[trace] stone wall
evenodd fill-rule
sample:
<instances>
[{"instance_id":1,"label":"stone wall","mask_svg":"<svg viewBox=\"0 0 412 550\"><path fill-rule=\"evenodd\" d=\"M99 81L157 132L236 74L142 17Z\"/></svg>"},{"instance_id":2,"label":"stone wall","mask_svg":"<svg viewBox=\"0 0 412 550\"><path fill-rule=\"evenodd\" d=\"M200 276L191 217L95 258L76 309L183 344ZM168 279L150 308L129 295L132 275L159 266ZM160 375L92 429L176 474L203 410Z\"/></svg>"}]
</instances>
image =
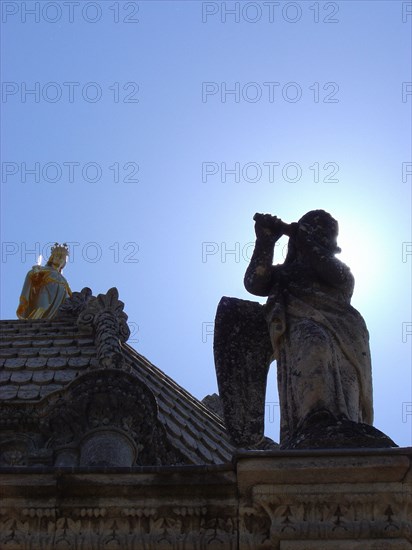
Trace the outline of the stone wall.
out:
<instances>
[{"instance_id":1,"label":"stone wall","mask_svg":"<svg viewBox=\"0 0 412 550\"><path fill-rule=\"evenodd\" d=\"M220 549L263 550L404 550L412 549L412 448L404 449L329 451L258 451L239 453L231 464L219 466L194 466L123 468L40 468L10 468L1 470L0 531L0 547L5 550L55 550L71 548L77 550L121 549L126 550L216 550Z\"/></svg>"}]
</instances>

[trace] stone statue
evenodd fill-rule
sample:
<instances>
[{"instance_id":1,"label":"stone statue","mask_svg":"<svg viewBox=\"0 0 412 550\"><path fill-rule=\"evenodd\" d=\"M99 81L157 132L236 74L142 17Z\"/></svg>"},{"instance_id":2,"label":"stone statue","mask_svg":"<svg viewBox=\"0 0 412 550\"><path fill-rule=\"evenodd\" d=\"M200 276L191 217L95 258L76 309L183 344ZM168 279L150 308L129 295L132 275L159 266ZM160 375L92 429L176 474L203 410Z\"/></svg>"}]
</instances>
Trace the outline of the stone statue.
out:
<instances>
[{"instance_id":1,"label":"stone statue","mask_svg":"<svg viewBox=\"0 0 412 550\"><path fill-rule=\"evenodd\" d=\"M16 313L19 319L51 319L55 317L60 307L63 303L72 293L66 279L61 273L66 264L68 253L68 249L66 244L60 245L56 242L51 250L51 254L46 266L36 265L27 273L20 298L20 302Z\"/></svg>"},{"instance_id":2,"label":"stone statue","mask_svg":"<svg viewBox=\"0 0 412 550\"><path fill-rule=\"evenodd\" d=\"M337 246L338 225L331 215L321 209L307 212L297 223L287 224L278 218L267 214L255 214L256 245L244 280L246 289L254 295L268 297L266 305L239 300L223 298L218 308L215 327L215 358L218 381L227 423L238 445L257 445L263 436L263 410L268 366L273 359L277 360L278 386L281 418L280 437L281 445L288 448L321 446L391 446L381 440L387 436L370 426L373 420L371 366L368 331L361 315L350 304L354 286L354 279L350 269L335 256L340 250ZM282 265L272 265L275 244L283 234L289 237L287 257ZM228 339L228 329L222 326L229 324L232 332ZM247 336L247 324L253 337ZM255 335L259 326L259 340Z\"/></svg>"}]
</instances>

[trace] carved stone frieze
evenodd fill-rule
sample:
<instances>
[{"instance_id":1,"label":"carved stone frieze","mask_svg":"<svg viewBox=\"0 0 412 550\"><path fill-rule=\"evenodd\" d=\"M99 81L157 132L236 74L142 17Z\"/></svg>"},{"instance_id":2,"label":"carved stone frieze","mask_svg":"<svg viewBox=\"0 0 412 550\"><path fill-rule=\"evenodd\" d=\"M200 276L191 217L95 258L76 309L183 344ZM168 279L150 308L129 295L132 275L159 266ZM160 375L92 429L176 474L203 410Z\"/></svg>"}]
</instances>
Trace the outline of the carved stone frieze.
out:
<instances>
[{"instance_id":1,"label":"carved stone frieze","mask_svg":"<svg viewBox=\"0 0 412 550\"><path fill-rule=\"evenodd\" d=\"M350 550L350 542L365 542L359 549L412 549L412 487L407 475L411 465L410 461L405 455L379 452L368 453L359 449L352 454L349 450L340 453L309 454L311 455L279 453L264 456L246 452L238 464L239 495L240 549L245 550L308 550L315 550L317 541L327 541L331 544L319 548ZM394 546L370 546L370 541L383 541L387 539L393 542Z\"/></svg>"},{"instance_id":2,"label":"carved stone frieze","mask_svg":"<svg viewBox=\"0 0 412 550\"><path fill-rule=\"evenodd\" d=\"M326 539L384 537L400 535L408 518L405 510L412 508L412 496L402 492L386 490L386 494L364 493L360 487L356 490L356 494L341 492L337 487L334 492L314 492L302 487L299 495L290 494L280 488L276 488L276 495L267 487L264 494L258 490L254 494L253 527L250 531L250 521L245 520L245 525L252 534L256 524L256 517L261 517L262 525L265 517L266 521L265 529L261 534L263 539L269 541L272 546L284 539ZM251 515L251 509L245 509L245 516Z\"/></svg>"},{"instance_id":3,"label":"carved stone frieze","mask_svg":"<svg viewBox=\"0 0 412 550\"><path fill-rule=\"evenodd\" d=\"M72 548L76 550L93 549L158 550L168 549L179 550L189 549L198 550L235 550L237 546L237 529L236 518L230 517L221 510L219 516L212 516L205 505L201 508L195 506L178 508L140 508L132 509L96 508L68 509L32 508L23 510L20 518L10 517L7 513L0 516L0 548L14 549L29 548L33 550L41 549L50 550Z\"/></svg>"}]
</instances>

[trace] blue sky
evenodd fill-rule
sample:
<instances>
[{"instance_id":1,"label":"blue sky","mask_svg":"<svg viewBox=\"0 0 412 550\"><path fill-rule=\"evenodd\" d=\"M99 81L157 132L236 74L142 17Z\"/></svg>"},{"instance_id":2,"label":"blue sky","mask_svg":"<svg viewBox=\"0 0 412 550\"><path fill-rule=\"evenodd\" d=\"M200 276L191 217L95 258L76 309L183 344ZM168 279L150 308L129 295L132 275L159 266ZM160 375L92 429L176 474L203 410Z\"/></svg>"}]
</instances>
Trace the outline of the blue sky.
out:
<instances>
[{"instance_id":1,"label":"blue sky","mask_svg":"<svg viewBox=\"0 0 412 550\"><path fill-rule=\"evenodd\" d=\"M288 2L115 1L85 2L17 2L1 1L2 12L1 319L14 318L24 275L51 241L70 242L72 254L64 273L74 291L89 285L97 295L116 285L135 334L130 344L197 397L216 391L211 332L217 303L222 295L253 299L243 288L243 277L254 242L253 213L269 212L291 223L313 208L327 209L339 221L341 257L353 270L356 282L353 304L363 315L370 331L374 385L375 425L401 445L412 445L411 318L411 142L411 3L394 1ZM278 438L277 388L272 368L267 393L267 435ZM277 261L282 261L282 245L276 249Z\"/></svg>"}]
</instances>

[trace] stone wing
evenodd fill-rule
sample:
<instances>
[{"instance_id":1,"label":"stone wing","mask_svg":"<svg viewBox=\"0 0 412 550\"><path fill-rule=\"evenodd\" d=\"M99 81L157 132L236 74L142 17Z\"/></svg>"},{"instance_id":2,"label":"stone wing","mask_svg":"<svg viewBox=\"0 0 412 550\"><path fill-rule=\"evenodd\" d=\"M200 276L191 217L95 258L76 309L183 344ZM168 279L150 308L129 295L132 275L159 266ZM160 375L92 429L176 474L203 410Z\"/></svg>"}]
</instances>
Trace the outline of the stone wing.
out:
<instances>
[{"instance_id":1,"label":"stone wing","mask_svg":"<svg viewBox=\"0 0 412 550\"><path fill-rule=\"evenodd\" d=\"M263 307L260 303L233 298L222 297L217 309L214 333L214 356L219 392L223 405L225 423L230 436L237 447L249 448L259 444L264 435L264 416L267 376L273 353Z\"/></svg>"}]
</instances>

